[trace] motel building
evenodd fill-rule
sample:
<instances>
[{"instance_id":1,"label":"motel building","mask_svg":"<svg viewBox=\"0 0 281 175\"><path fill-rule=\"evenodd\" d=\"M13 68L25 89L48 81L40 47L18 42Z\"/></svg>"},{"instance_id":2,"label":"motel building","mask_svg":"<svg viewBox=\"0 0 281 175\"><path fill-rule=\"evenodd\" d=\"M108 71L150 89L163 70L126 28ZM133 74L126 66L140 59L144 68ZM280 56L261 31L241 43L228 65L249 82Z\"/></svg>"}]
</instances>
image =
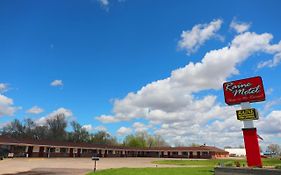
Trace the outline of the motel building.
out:
<instances>
[{"instance_id":1,"label":"motel building","mask_svg":"<svg viewBox=\"0 0 281 175\"><path fill-rule=\"evenodd\" d=\"M86 143L61 142L59 141L35 140L31 139L18 139L2 136L0 136L0 148L8 150L12 153L14 157L50 157L48 158L57 157L69 157L73 158L78 157L90 157L94 156L103 157L143 157L184 158L194 158L209 159L224 158L229 156L228 152L213 146L184 147L170 147L136 148L132 148L120 146L110 146L94 144Z\"/></svg>"}]
</instances>

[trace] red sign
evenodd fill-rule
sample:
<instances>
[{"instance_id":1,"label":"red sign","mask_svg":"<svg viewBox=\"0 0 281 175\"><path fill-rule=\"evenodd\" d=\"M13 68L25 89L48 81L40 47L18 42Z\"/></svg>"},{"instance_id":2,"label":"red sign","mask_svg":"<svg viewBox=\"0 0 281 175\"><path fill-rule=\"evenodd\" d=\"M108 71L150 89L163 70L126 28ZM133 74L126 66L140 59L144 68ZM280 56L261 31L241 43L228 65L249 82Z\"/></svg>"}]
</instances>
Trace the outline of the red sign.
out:
<instances>
[{"instance_id":1,"label":"red sign","mask_svg":"<svg viewBox=\"0 0 281 175\"><path fill-rule=\"evenodd\" d=\"M262 80L262 78L258 76L259 77L254 77L235 81L229 82L225 82L223 85L225 100L225 102L229 105L239 104L243 102L253 102L264 101L265 99L265 95Z\"/></svg>"}]
</instances>

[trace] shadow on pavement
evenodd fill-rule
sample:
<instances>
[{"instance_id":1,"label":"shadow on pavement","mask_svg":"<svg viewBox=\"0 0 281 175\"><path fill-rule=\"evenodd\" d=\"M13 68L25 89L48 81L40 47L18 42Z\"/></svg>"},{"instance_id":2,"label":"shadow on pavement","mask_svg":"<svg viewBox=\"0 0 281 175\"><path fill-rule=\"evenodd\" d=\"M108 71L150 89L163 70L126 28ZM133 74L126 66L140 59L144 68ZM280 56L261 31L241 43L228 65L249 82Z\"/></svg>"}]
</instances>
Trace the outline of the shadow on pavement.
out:
<instances>
[{"instance_id":1,"label":"shadow on pavement","mask_svg":"<svg viewBox=\"0 0 281 175\"><path fill-rule=\"evenodd\" d=\"M84 175L93 170L87 169L75 169L59 168L52 168L48 169L34 169L29 171L16 173L14 174L3 174L6 175Z\"/></svg>"}]
</instances>

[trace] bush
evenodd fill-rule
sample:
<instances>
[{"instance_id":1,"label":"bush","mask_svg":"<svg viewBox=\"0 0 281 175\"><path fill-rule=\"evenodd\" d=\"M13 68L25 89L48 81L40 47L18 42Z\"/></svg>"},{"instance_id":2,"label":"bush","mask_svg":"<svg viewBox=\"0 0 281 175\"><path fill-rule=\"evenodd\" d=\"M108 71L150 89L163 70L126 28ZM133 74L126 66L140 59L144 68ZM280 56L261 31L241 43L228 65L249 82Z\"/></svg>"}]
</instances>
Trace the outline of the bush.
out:
<instances>
[{"instance_id":1,"label":"bush","mask_svg":"<svg viewBox=\"0 0 281 175\"><path fill-rule=\"evenodd\" d=\"M225 167L232 167L233 166L233 162L232 161L228 161L224 163Z\"/></svg>"},{"instance_id":2,"label":"bush","mask_svg":"<svg viewBox=\"0 0 281 175\"><path fill-rule=\"evenodd\" d=\"M240 167L241 165L239 161L235 161L234 164L236 167Z\"/></svg>"},{"instance_id":3,"label":"bush","mask_svg":"<svg viewBox=\"0 0 281 175\"><path fill-rule=\"evenodd\" d=\"M277 164L276 166L275 164L275 169L281 169L281 164Z\"/></svg>"}]
</instances>

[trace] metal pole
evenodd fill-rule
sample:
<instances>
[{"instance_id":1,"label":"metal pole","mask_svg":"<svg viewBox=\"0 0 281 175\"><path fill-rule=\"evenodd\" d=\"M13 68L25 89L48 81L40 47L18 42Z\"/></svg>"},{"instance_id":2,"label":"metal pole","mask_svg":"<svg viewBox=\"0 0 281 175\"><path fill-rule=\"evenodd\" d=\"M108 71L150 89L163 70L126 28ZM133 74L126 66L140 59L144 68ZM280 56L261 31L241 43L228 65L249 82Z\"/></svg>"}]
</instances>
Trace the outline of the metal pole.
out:
<instances>
[{"instance_id":1,"label":"metal pole","mask_svg":"<svg viewBox=\"0 0 281 175\"><path fill-rule=\"evenodd\" d=\"M96 172L96 159L94 162L94 172Z\"/></svg>"}]
</instances>

